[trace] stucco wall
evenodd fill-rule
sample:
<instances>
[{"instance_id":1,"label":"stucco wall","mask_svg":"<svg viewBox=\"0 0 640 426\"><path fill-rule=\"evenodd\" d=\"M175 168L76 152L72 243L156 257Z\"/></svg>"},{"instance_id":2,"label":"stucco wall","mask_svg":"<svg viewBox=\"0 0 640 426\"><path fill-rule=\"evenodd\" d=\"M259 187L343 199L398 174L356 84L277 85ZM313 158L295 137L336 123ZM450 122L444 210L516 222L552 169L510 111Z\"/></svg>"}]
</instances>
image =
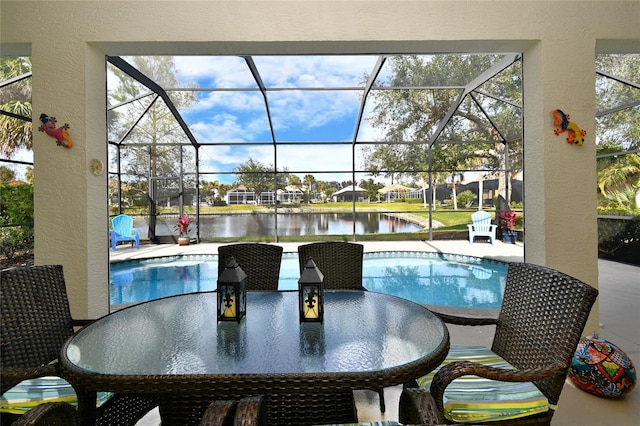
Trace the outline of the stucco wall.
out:
<instances>
[{"instance_id":1,"label":"stucco wall","mask_svg":"<svg viewBox=\"0 0 640 426\"><path fill-rule=\"evenodd\" d=\"M413 1L320 2L236 1L84 1L1 1L0 6L0 54L7 55L24 54L33 56L33 109L35 118L44 112L70 124L74 145L69 151L56 146L48 136L34 131L36 226L36 264L63 263L69 285L73 314L79 317L94 317L107 313L108 253L107 241L106 176L94 177L88 169L90 159L99 158L106 162L104 54L264 54L494 52L524 52L525 91L525 170L526 261L552 266L597 287L597 247L594 127L595 52L640 52L640 2L594 1L575 2ZM572 146L553 134L551 111L558 107L569 113L587 132L587 142L583 147ZM586 330L597 330L597 306Z\"/></svg>"}]
</instances>

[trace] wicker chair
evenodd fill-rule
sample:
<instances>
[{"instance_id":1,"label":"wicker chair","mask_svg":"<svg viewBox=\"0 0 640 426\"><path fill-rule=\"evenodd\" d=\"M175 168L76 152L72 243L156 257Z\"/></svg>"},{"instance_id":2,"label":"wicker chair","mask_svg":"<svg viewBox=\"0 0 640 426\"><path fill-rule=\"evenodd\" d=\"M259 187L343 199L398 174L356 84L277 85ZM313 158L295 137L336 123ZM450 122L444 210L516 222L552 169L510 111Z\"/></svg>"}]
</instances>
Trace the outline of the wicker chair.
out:
<instances>
[{"instance_id":1,"label":"wicker chair","mask_svg":"<svg viewBox=\"0 0 640 426\"><path fill-rule=\"evenodd\" d=\"M299 269L301 274L309 259L313 259L319 269L324 277L323 289L329 289L366 290L362 283L363 279L363 245L355 243L343 242L317 242L299 246L298 251ZM380 404L380 410L384 413L386 409L384 397L384 389L375 389L379 396Z\"/></svg>"},{"instance_id":2,"label":"wicker chair","mask_svg":"<svg viewBox=\"0 0 640 426\"><path fill-rule=\"evenodd\" d=\"M238 264L247 275L247 290L260 291L278 290L278 285L283 249L281 246L261 243L238 243L218 247L218 277L222 272L230 256L234 258Z\"/></svg>"},{"instance_id":3,"label":"wicker chair","mask_svg":"<svg viewBox=\"0 0 640 426\"><path fill-rule=\"evenodd\" d=\"M241 398L239 402L224 400L216 400L211 403L203 416L199 426L266 426L266 409L264 400L261 396Z\"/></svg>"},{"instance_id":4,"label":"wicker chair","mask_svg":"<svg viewBox=\"0 0 640 426\"><path fill-rule=\"evenodd\" d=\"M299 246L298 249L298 255L300 272L302 272L309 259L313 259L317 266L324 276L324 289L338 289L365 290L362 283L363 277L363 245L354 243L342 242L318 242Z\"/></svg>"},{"instance_id":5,"label":"wicker chair","mask_svg":"<svg viewBox=\"0 0 640 426\"><path fill-rule=\"evenodd\" d=\"M509 263L503 303L498 318L477 319L463 318L439 314L445 322L460 325L495 325L496 329L491 350L513 366L515 370L506 370L468 361L445 362L433 378L429 390L415 387L417 383L407 384L401 395L399 419L401 423L452 424L444 415L443 394L448 385L455 379L466 375L473 375L504 382L533 382L552 407L557 405L569 367L598 291L577 279L546 267L523 263ZM554 410L550 408L543 412L530 416L498 422L511 425L522 424L550 423Z\"/></svg>"},{"instance_id":6,"label":"wicker chair","mask_svg":"<svg viewBox=\"0 0 640 426\"><path fill-rule=\"evenodd\" d=\"M0 395L22 381L47 376L56 376L64 378L57 360L61 349L66 340L74 334L74 327L87 325L90 320L72 320L66 290L62 265L40 266L15 268L2 271L0 281L0 350L1 363L0 378ZM156 405L153 398L140 395L124 395L116 394L98 409L97 425L121 425L134 424Z\"/></svg>"},{"instance_id":7,"label":"wicker chair","mask_svg":"<svg viewBox=\"0 0 640 426\"><path fill-rule=\"evenodd\" d=\"M52 402L50 403L44 403L37 406L30 410L25 414L19 417L11 426L74 426L79 425L77 412L74 406L68 403L60 402Z\"/></svg>"}]
</instances>

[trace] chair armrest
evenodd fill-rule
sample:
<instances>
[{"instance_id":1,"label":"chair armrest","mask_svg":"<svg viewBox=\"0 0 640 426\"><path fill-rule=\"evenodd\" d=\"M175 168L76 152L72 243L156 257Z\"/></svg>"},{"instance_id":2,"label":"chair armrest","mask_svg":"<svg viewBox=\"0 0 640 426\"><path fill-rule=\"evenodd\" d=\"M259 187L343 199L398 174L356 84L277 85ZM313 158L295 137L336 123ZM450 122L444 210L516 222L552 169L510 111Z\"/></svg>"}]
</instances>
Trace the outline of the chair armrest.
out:
<instances>
[{"instance_id":1,"label":"chair armrest","mask_svg":"<svg viewBox=\"0 0 640 426\"><path fill-rule=\"evenodd\" d=\"M494 325L498 324L498 318L485 318L461 317L453 315L437 312L431 311L436 315L443 321L446 323L458 325L480 326L481 325Z\"/></svg>"},{"instance_id":2,"label":"chair armrest","mask_svg":"<svg viewBox=\"0 0 640 426\"><path fill-rule=\"evenodd\" d=\"M500 381L513 382L530 382L565 374L567 366L559 362L554 363L547 366L533 369L509 370L484 365L468 361L456 361L442 367L434 376L429 391L434 400L439 412L444 413L443 395L446 388L454 379L467 375L474 375L488 379Z\"/></svg>"},{"instance_id":3,"label":"chair armrest","mask_svg":"<svg viewBox=\"0 0 640 426\"><path fill-rule=\"evenodd\" d=\"M140 236L140 229L138 228L133 228L133 235L138 236Z\"/></svg>"},{"instance_id":4,"label":"chair armrest","mask_svg":"<svg viewBox=\"0 0 640 426\"><path fill-rule=\"evenodd\" d=\"M78 424L78 417L77 412L74 406L68 403L62 402L51 402L41 404L31 409L12 423L12 426L34 426L38 425L57 426L74 426Z\"/></svg>"},{"instance_id":5,"label":"chair armrest","mask_svg":"<svg viewBox=\"0 0 640 426\"><path fill-rule=\"evenodd\" d=\"M198 426L221 426L232 423L236 408L236 402L231 400L215 400L208 406Z\"/></svg>"},{"instance_id":6,"label":"chair armrest","mask_svg":"<svg viewBox=\"0 0 640 426\"><path fill-rule=\"evenodd\" d=\"M243 426L267 426L266 407L264 398L261 396L255 396L253 397L246 397L239 400L236 411L234 421L234 425Z\"/></svg>"},{"instance_id":7,"label":"chair armrest","mask_svg":"<svg viewBox=\"0 0 640 426\"><path fill-rule=\"evenodd\" d=\"M0 374L0 380L3 384L10 383L14 383L16 384L24 380L37 378L47 376L59 376L60 372L58 363L52 363L41 366L24 368L22 367L2 367Z\"/></svg>"},{"instance_id":8,"label":"chair armrest","mask_svg":"<svg viewBox=\"0 0 640 426\"><path fill-rule=\"evenodd\" d=\"M433 399L429 392L425 389L421 388L404 388L400 396L399 405L399 420L401 424L414 425L430 425L447 424L448 422L441 416Z\"/></svg>"}]
</instances>

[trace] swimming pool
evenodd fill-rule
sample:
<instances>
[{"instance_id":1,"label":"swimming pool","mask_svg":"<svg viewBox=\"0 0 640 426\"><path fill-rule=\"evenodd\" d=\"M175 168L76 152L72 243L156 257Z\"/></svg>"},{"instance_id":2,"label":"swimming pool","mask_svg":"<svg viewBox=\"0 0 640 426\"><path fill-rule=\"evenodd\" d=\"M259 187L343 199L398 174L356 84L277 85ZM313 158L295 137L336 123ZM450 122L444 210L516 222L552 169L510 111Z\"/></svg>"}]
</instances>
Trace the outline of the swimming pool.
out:
<instances>
[{"instance_id":1,"label":"swimming pool","mask_svg":"<svg viewBox=\"0 0 640 426\"><path fill-rule=\"evenodd\" d=\"M496 309L500 307L506 279L507 263L462 255L427 252L403 251L365 252L363 264L363 286L369 290L395 295L423 304L465 308ZM181 255L111 263L110 272L110 303L112 307L146 301L179 294L215 290L217 279L217 254L211 255ZM279 285L280 290L296 290L299 277L297 253L283 253Z\"/></svg>"}]
</instances>

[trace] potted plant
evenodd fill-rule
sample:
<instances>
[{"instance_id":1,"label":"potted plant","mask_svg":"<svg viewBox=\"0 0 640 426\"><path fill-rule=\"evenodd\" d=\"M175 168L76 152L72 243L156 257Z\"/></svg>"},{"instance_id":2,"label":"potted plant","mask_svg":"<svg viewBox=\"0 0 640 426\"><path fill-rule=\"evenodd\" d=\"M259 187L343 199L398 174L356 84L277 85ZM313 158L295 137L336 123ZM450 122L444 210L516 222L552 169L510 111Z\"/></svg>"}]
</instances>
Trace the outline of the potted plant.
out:
<instances>
[{"instance_id":1,"label":"potted plant","mask_svg":"<svg viewBox=\"0 0 640 426\"><path fill-rule=\"evenodd\" d=\"M186 214L180 217L174 227L175 229L179 231L179 235L178 242L179 245L189 245L190 239L187 235L190 229L191 218Z\"/></svg>"},{"instance_id":2,"label":"potted plant","mask_svg":"<svg viewBox=\"0 0 640 426\"><path fill-rule=\"evenodd\" d=\"M499 217L503 230L502 234L503 238L503 242L511 244L515 244L517 237L517 232L513 230L513 228L517 219L517 214L510 210L501 211Z\"/></svg>"}]
</instances>

